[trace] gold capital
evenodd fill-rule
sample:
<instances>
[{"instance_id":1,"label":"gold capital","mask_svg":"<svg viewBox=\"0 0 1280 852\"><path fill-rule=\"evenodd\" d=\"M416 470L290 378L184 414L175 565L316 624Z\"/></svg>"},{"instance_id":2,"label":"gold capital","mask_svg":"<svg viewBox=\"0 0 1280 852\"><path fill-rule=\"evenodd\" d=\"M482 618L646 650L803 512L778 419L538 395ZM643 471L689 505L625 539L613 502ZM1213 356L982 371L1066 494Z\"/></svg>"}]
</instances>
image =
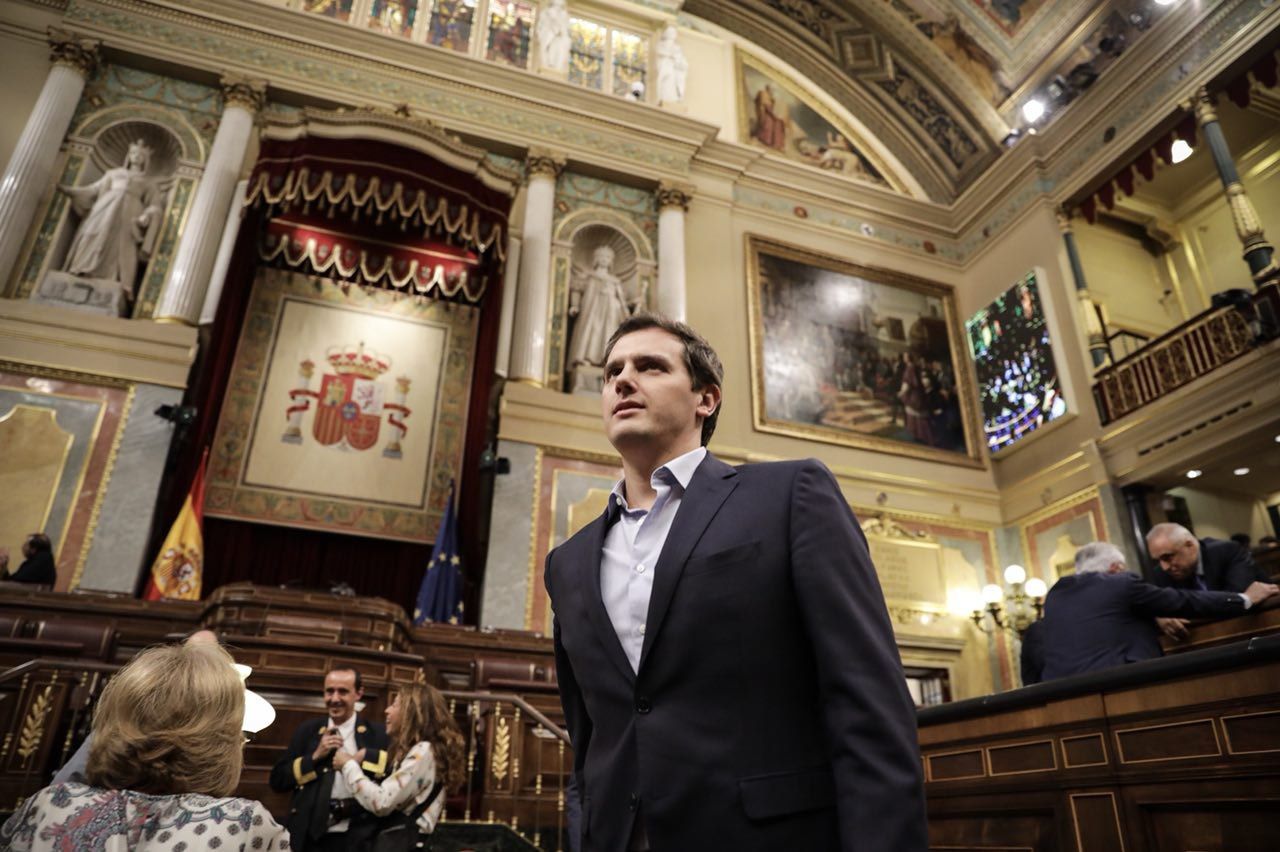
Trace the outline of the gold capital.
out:
<instances>
[{"instance_id":1,"label":"gold capital","mask_svg":"<svg viewBox=\"0 0 1280 852\"><path fill-rule=\"evenodd\" d=\"M100 60L99 53L100 41L83 37L70 31L56 27L50 27L47 32L51 53L51 59L54 64L67 67L87 78L92 75Z\"/></svg>"},{"instance_id":2,"label":"gold capital","mask_svg":"<svg viewBox=\"0 0 1280 852\"><path fill-rule=\"evenodd\" d=\"M567 164L564 157L548 149L535 147L530 148L526 160L526 171L529 178L538 177L548 177L555 180Z\"/></svg>"},{"instance_id":3,"label":"gold capital","mask_svg":"<svg viewBox=\"0 0 1280 852\"><path fill-rule=\"evenodd\" d=\"M657 203L660 210L672 207L678 207L683 210L687 211L689 203L695 191L692 185L682 183L662 181L660 184L656 194Z\"/></svg>"},{"instance_id":4,"label":"gold capital","mask_svg":"<svg viewBox=\"0 0 1280 852\"><path fill-rule=\"evenodd\" d=\"M220 78L224 101L224 109L232 107L239 107L251 113L255 113L262 109L265 103L267 85L266 81L248 78L237 74L226 74Z\"/></svg>"},{"instance_id":5,"label":"gold capital","mask_svg":"<svg viewBox=\"0 0 1280 852\"><path fill-rule=\"evenodd\" d=\"M1213 98L1205 87L1200 87L1196 94L1194 101L1194 108L1198 124L1202 127L1210 123L1218 121Z\"/></svg>"},{"instance_id":6,"label":"gold capital","mask_svg":"<svg viewBox=\"0 0 1280 852\"><path fill-rule=\"evenodd\" d=\"M1055 217L1060 230L1064 234L1068 234L1072 233L1071 216L1071 211L1065 207L1060 206L1055 208Z\"/></svg>"}]
</instances>

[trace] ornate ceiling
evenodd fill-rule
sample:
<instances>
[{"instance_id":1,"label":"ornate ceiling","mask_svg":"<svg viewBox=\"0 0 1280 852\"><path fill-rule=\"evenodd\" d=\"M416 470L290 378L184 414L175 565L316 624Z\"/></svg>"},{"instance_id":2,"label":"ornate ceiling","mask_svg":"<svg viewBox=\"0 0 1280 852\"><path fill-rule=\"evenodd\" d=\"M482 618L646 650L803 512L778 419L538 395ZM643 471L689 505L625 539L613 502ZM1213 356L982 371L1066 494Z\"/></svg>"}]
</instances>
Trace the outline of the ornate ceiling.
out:
<instances>
[{"instance_id":1,"label":"ornate ceiling","mask_svg":"<svg viewBox=\"0 0 1280 852\"><path fill-rule=\"evenodd\" d=\"M1094 83L1114 61L1157 22L1166 9L1147 0L684 0L683 11L719 25L768 50L826 90L896 153L934 201L952 201L998 157L1008 133L1022 124L1020 105L1035 95L1061 108Z\"/></svg>"}]
</instances>

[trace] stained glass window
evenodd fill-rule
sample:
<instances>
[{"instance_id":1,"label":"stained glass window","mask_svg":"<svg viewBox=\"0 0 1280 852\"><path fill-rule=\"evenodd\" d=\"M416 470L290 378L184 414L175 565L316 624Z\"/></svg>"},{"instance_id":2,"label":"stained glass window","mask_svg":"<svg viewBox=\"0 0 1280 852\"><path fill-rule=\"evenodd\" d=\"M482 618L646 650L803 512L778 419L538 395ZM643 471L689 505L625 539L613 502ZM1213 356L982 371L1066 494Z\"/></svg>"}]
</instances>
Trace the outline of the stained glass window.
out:
<instances>
[{"instance_id":1,"label":"stained glass window","mask_svg":"<svg viewBox=\"0 0 1280 852\"><path fill-rule=\"evenodd\" d=\"M615 30L611 32L612 56L612 90L614 95L627 96L631 93L633 84L646 82L648 44L646 39L636 34Z\"/></svg>"},{"instance_id":2,"label":"stained glass window","mask_svg":"<svg viewBox=\"0 0 1280 852\"><path fill-rule=\"evenodd\" d=\"M369 24L370 28L388 34L407 38L412 35L419 0L373 0L370 13Z\"/></svg>"},{"instance_id":3,"label":"stained glass window","mask_svg":"<svg viewBox=\"0 0 1280 852\"><path fill-rule=\"evenodd\" d=\"M570 25L571 48L570 53L569 82L594 89L603 89L607 28L599 24L578 18L571 18Z\"/></svg>"},{"instance_id":4,"label":"stained glass window","mask_svg":"<svg viewBox=\"0 0 1280 852\"><path fill-rule=\"evenodd\" d=\"M476 0L437 0L431 16L428 43L464 53L468 51L474 22Z\"/></svg>"},{"instance_id":5,"label":"stained glass window","mask_svg":"<svg viewBox=\"0 0 1280 852\"><path fill-rule=\"evenodd\" d=\"M530 34L533 28L534 8L531 3L514 0L489 0L489 26L486 59L526 69L528 64Z\"/></svg>"},{"instance_id":6,"label":"stained glass window","mask_svg":"<svg viewBox=\"0 0 1280 852\"><path fill-rule=\"evenodd\" d=\"M350 22L352 7L354 0L303 0L302 7L304 11L334 18L340 21Z\"/></svg>"}]
</instances>

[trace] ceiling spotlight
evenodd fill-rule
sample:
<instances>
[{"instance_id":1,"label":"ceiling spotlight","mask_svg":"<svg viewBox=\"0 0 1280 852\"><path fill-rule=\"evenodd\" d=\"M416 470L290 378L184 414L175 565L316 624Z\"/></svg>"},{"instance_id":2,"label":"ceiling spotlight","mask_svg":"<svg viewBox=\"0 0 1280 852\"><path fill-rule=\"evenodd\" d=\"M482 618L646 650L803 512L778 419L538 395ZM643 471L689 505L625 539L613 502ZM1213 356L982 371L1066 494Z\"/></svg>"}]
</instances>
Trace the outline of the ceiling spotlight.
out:
<instances>
[{"instance_id":1,"label":"ceiling spotlight","mask_svg":"<svg viewBox=\"0 0 1280 852\"><path fill-rule=\"evenodd\" d=\"M1250 473L1250 467L1239 467L1232 472L1237 476L1244 476Z\"/></svg>"},{"instance_id":2,"label":"ceiling spotlight","mask_svg":"<svg viewBox=\"0 0 1280 852\"><path fill-rule=\"evenodd\" d=\"M1176 0L1154 0L1155 4L1159 6L1167 6L1172 5L1178 1Z\"/></svg>"},{"instance_id":3,"label":"ceiling spotlight","mask_svg":"<svg viewBox=\"0 0 1280 852\"><path fill-rule=\"evenodd\" d=\"M1276 443L1280 443L1280 434L1277 434L1274 439Z\"/></svg>"},{"instance_id":4,"label":"ceiling spotlight","mask_svg":"<svg viewBox=\"0 0 1280 852\"><path fill-rule=\"evenodd\" d=\"M1189 143L1182 139L1178 139L1173 142L1171 153L1171 163L1176 164L1182 162L1192 155L1194 150Z\"/></svg>"},{"instance_id":5,"label":"ceiling spotlight","mask_svg":"<svg viewBox=\"0 0 1280 852\"><path fill-rule=\"evenodd\" d=\"M1032 123L1038 121L1044 114L1046 109L1045 105L1041 100L1033 98L1022 105L1022 113L1025 120Z\"/></svg>"},{"instance_id":6,"label":"ceiling spotlight","mask_svg":"<svg viewBox=\"0 0 1280 852\"><path fill-rule=\"evenodd\" d=\"M1189 479L1196 479L1202 475L1202 471L1198 469L1192 469L1187 471L1185 475Z\"/></svg>"}]
</instances>

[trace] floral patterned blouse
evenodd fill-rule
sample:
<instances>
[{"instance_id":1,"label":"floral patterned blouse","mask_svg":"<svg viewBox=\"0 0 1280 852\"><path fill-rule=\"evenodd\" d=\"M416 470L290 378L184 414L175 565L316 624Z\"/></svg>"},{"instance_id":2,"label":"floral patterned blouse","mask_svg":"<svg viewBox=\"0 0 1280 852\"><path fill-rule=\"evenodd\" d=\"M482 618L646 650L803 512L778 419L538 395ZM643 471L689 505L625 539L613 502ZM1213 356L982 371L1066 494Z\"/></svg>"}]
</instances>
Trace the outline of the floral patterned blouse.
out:
<instances>
[{"instance_id":1,"label":"floral patterned blouse","mask_svg":"<svg viewBox=\"0 0 1280 852\"><path fill-rule=\"evenodd\" d=\"M221 852L278 852L289 849L288 835L260 802L239 798L217 798L199 794L156 796L130 791L106 790L75 783L48 786L27 800L0 829L0 848L17 852L191 852L214 850Z\"/></svg>"},{"instance_id":2,"label":"floral patterned blouse","mask_svg":"<svg viewBox=\"0 0 1280 852\"><path fill-rule=\"evenodd\" d=\"M436 767L431 743L424 741L414 745L392 773L380 785L363 775L357 762L353 760L343 765L342 772L354 797L363 808L379 816L384 816L397 809L407 814L429 797L436 781ZM442 791L417 821L420 832L430 834L438 823L444 807L445 797Z\"/></svg>"}]
</instances>

